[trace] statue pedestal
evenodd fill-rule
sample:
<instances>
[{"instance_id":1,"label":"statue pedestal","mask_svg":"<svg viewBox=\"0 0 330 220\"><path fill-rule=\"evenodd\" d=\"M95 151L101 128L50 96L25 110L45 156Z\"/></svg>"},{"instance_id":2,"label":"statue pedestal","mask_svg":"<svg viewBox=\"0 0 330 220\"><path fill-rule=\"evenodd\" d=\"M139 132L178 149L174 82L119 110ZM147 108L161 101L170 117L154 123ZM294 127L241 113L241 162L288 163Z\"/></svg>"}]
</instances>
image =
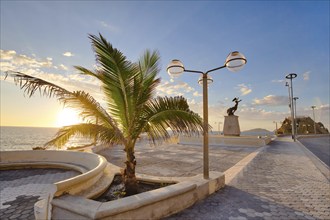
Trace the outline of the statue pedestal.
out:
<instances>
[{"instance_id":1,"label":"statue pedestal","mask_svg":"<svg viewBox=\"0 0 330 220\"><path fill-rule=\"evenodd\" d=\"M240 129L239 125L238 116L234 115L229 115L231 116L225 116L223 132L224 136L240 136Z\"/></svg>"}]
</instances>

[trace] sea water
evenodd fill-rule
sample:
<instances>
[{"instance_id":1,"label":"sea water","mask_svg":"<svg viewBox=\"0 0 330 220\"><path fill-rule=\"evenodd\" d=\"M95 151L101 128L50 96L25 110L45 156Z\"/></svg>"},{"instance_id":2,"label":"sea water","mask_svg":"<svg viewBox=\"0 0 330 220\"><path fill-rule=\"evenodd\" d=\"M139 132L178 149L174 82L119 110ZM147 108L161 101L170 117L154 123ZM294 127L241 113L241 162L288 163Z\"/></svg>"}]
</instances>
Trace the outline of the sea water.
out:
<instances>
[{"instance_id":1,"label":"sea water","mask_svg":"<svg viewBox=\"0 0 330 220\"><path fill-rule=\"evenodd\" d=\"M52 128L30 127L12 127L0 126L0 151L24 150L31 150L35 147L41 147L50 140L54 138L59 129L57 128ZM64 150L68 146L76 146L88 144L93 141L86 139L77 137L73 137L64 147Z\"/></svg>"},{"instance_id":2,"label":"sea water","mask_svg":"<svg viewBox=\"0 0 330 220\"><path fill-rule=\"evenodd\" d=\"M0 126L0 151L25 150L31 150L35 147L41 147L50 140L54 138L59 129L57 128L52 128L30 127L12 127ZM79 137L74 137L62 148L71 147L84 145L91 144L92 140ZM241 136L242 135L249 136L265 136L271 134L259 133L254 133L242 132ZM210 132L210 134L218 134L218 132Z\"/></svg>"}]
</instances>

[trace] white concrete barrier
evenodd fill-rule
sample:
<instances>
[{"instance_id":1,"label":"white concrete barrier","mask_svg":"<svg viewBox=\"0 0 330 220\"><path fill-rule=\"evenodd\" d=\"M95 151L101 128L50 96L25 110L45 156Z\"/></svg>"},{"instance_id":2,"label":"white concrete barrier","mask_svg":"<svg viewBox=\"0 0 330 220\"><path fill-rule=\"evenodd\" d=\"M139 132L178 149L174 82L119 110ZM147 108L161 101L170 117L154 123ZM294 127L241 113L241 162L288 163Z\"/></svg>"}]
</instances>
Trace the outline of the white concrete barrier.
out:
<instances>
[{"instance_id":1,"label":"white concrete barrier","mask_svg":"<svg viewBox=\"0 0 330 220\"><path fill-rule=\"evenodd\" d=\"M88 196L88 198L98 195L108 188L116 172L111 173L107 172L110 170L114 172L115 168L107 167L108 164L105 158L99 155L91 153L72 151L37 150L30 151L5 151L0 153L0 169L17 169L40 168L58 168L71 170L75 170L81 173L81 174L66 180L61 181L54 183L54 188L47 198L37 202L34 207L35 215L36 219L51 219L51 202L54 196L59 196L65 194L77 195L82 194Z\"/></svg>"},{"instance_id":2,"label":"white concrete barrier","mask_svg":"<svg viewBox=\"0 0 330 220\"><path fill-rule=\"evenodd\" d=\"M266 145L271 142L271 137L265 136L266 137L250 136L238 136L240 137L232 136L228 136L210 135L209 138L209 145L219 146L223 145L230 146L262 146ZM179 144L203 145L203 137L201 136L181 136L180 134L178 141Z\"/></svg>"},{"instance_id":3,"label":"white concrete barrier","mask_svg":"<svg viewBox=\"0 0 330 220\"><path fill-rule=\"evenodd\" d=\"M0 155L0 169L15 169L38 168L59 168L79 171L81 174L72 178L55 183L57 190L54 196L59 196L64 193L68 193L73 195L78 194L82 191L87 189L97 182L102 177L104 170L107 166L107 162L105 158L99 155L85 152L48 150L33 150L29 151L3 151Z\"/></svg>"}]
</instances>

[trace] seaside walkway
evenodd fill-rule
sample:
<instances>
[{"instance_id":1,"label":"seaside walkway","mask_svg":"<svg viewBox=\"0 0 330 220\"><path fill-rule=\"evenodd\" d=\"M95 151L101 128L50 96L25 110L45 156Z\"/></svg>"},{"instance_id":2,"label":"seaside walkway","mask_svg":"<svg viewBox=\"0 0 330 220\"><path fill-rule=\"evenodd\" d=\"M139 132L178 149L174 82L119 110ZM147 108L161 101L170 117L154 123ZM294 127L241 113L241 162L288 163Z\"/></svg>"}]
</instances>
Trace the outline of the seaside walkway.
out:
<instances>
[{"instance_id":1,"label":"seaside walkway","mask_svg":"<svg viewBox=\"0 0 330 220\"><path fill-rule=\"evenodd\" d=\"M19 169L15 170L0 170L0 220L30 220L35 219L34 214L34 204L41 199L48 196L48 191L52 191L53 183L63 180L68 179L79 174L78 172L59 169Z\"/></svg>"},{"instance_id":2,"label":"seaside walkway","mask_svg":"<svg viewBox=\"0 0 330 220\"><path fill-rule=\"evenodd\" d=\"M224 189L219 191L202 201L178 214L168 217L167 220L182 219L228 219L233 220L254 219L330 219L330 184L327 178L317 169L298 143L293 142L288 138L278 138L269 145L262 148L264 148L244 170L242 174L233 179Z\"/></svg>"},{"instance_id":3,"label":"seaside walkway","mask_svg":"<svg viewBox=\"0 0 330 220\"><path fill-rule=\"evenodd\" d=\"M299 144L294 142L289 138L283 137L275 140L267 146L261 148L253 147L210 146L210 169L223 172L230 168L246 156L256 150L262 150L243 171L230 182L228 182L226 187L182 212L167 218L168 219L248 219L330 219L330 184L328 179L318 170ZM33 206L44 194L50 184L77 175L74 171L52 170L16 170L0 172L0 219L33 219ZM177 145L173 144L151 148L143 143L135 148L138 162L137 168L139 173L152 175L169 176L191 176L202 172L202 146ZM111 148L99 153L107 157L109 161L121 166L124 161L124 153L120 146Z\"/></svg>"}]
</instances>

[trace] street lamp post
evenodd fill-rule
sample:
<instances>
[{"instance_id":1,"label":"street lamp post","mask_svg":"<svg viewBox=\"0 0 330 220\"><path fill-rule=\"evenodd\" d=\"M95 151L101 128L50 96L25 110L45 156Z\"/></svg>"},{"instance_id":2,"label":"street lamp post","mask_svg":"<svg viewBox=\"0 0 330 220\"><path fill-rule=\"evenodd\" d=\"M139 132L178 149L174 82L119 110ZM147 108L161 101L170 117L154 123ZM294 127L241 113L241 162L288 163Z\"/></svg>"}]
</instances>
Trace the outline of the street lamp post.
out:
<instances>
[{"instance_id":1,"label":"street lamp post","mask_svg":"<svg viewBox=\"0 0 330 220\"><path fill-rule=\"evenodd\" d=\"M316 106L311 106L311 107L313 110L313 114L314 128L314 134L316 134L316 128L315 115L314 108L315 110Z\"/></svg>"},{"instance_id":2,"label":"street lamp post","mask_svg":"<svg viewBox=\"0 0 330 220\"><path fill-rule=\"evenodd\" d=\"M296 104L296 100L300 98L297 97L295 97L293 98L294 102L294 120L295 126L297 123L297 115ZM298 128L296 125L295 129L296 127L295 134L296 136L298 133Z\"/></svg>"},{"instance_id":3,"label":"street lamp post","mask_svg":"<svg viewBox=\"0 0 330 220\"><path fill-rule=\"evenodd\" d=\"M226 59L224 65L207 71L206 72L193 70L187 70L181 61L176 59L171 61L167 68L168 74L172 77L176 77L180 76L184 72L197 73L201 74L201 78L198 81L199 84L202 84L203 88L203 173L204 179L209 179L209 160L208 155L209 157L208 148L208 87L207 85L213 82L212 78L208 76L208 73L227 67L231 71L235 72L241 69L245 65L247 61L244 55L238 52L239 51L234 51L229 54Z\"/></svg>"},{"instance_id":4,"label":"street lamp post","mask_svg":"<svg viewBox=\"0 0 330 220\"><path fill-rule=\"evenodd\" d=\"M219 135L221 135L221 129L220 131L221 127L220 125L222 124L222 122L218 122L218 127Z\"/></svg>"},{"instance_id":5,"label":"street lamp post","mask_svg":"<svg viewBox=\"0 0 330 220\"><path fill-rule=\"evenodd\" d=\"M288 82L286 82L285 86L289 87L288 88L288 94L289 100L288 98L289 104L288 105L291 112L291 97L290 86Z\"/></svg>"},{"instance_id":6,"label":"street lamp post","mask_svg":"<svg viewBox=\"0 0 330 220\"><path fill-rule=\"evenodd\" d=\"M274 122L276 127L275 134L276 136L277 134L278 126L276 121L273 121L273 124Z\"/></svg>"},{"instance_id":7,"label":"street lamp post","mask_svg":"<svg viewBox=\"0 0 330 220\"><path fill-rule=\"evenodd\" d=\"M297 76L297 74L293 73L289 73L291 74L286 75L286 79L290 79L290 84L288 84L289 88L289 96L290 102L291 116L292 124L291 122L292 126L292 138L295 142L296 141L295 132L295 124L293 104L293 88L292 79L296 78Z\"/></svg>"}]
</instances>

